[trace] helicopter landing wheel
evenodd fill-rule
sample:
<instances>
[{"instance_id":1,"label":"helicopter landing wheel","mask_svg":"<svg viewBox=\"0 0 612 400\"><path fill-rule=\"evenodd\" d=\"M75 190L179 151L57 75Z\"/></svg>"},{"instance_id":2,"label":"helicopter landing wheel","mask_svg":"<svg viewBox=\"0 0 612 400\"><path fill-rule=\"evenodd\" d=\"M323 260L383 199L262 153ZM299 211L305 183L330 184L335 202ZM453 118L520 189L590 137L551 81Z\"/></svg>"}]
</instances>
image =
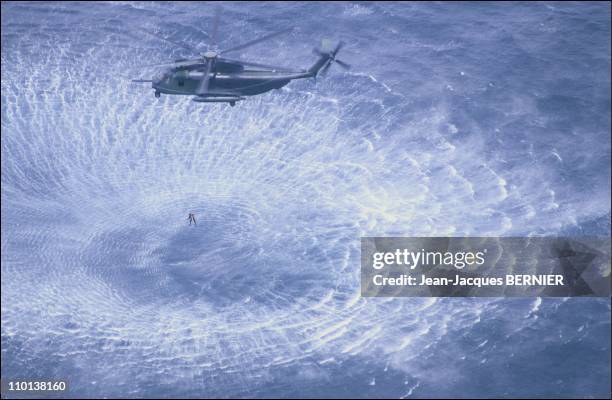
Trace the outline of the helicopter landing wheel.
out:
<instances>
[{"instance_id":1,"label":"helicopter landing wheel","mask_svg":"<svg viewBox=\"0 0 612 400\"><path fill-rule=\"evenodd\" d=\"M161 93L159 92L161 91L156 90L155 92L155 96L156 98L160 98Z\"/></svg>"},{"instance_id":2,"label":"helicopter landing wheel","mask_svg":"<svg viewBox=\"0 0 612 400\"><path fill-rule=\"evenodd\" d=\"M236 104L236 102L234 101L230 101L229 103L231 107L234 107Z\"/></svg>"}]
</instances>

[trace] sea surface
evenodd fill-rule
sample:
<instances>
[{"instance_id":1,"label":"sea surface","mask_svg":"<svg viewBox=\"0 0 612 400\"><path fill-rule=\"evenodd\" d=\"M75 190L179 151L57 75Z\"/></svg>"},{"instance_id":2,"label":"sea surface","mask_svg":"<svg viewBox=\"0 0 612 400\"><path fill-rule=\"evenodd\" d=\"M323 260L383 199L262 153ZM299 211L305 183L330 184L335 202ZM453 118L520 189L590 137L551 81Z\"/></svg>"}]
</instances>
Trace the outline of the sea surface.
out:
<instances>
[{"instance_id":1,"label":"sea surface","mask_svg":"<svg viewBox=\"0 0 612 400\"><path fill-rule=\"evenodd\" d=\"M483 298L361 298L359 280L360 236L441 236L610 235L611 184L610 3L302 3L221 3L220 49L290 26L294 31L231 56L241 59L301 69L314 64L312 50L324 39L346 42L338 57L353 66L349 72L332 65L327 76L293 82L284 88L236 104L199 104L180 96L154 97L150 85L130 83L131 78L149 79L160 71L143 65L195 56L183 48L144 33L143 28L175 42L206 49L215 9L213 4L144 2L38 3L2 2L1 95L1 309L2 379L68 379L70 392L46 397L416 397L608 397L610 393L610 298ZM198 226L188 226L187 213L194 212Z\"/></svg>"}]
</instances>

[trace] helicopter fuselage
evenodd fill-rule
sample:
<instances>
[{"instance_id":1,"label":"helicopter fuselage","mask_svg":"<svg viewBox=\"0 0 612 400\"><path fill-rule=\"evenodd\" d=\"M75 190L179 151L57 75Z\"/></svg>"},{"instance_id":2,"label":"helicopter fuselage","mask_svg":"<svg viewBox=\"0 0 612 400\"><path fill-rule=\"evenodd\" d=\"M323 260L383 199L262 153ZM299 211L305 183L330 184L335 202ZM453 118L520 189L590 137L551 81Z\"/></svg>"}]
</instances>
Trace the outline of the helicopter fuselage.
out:
<instances>
[{"instance_id":1,"label":"helicopter fuselage","mask_svg":"<svg viewBox=\"0 0 612 400\"><path fill-rule=\"evenodd\" d=\"M196 59L180 59L170 63L147 65L151 67L170 66L164 73L153 79L133 79L132 81L138 83L150 82L157 98L162 94L192 96L193 101L202 103L215 102L224 102L234 106L237 101L244 100L246 96L258 95L276 89L280 89L294 79L315 78L321 70L323 76L331 64L335 63L346 69L351 68L348 64L336 59L336 55L343 45L340 41L334 49L326 45L324 40L322 48L327 50L313 49L314 53L319 55L318 59L309 69L296 71L282 67L259 63L226 58L225 54L242 50L283 34L290 32L292 28L281 30L229 48L221 49L217 47L217 29L219 25L220 12L218 8L215 14L213 28L209 35L212 45L204 52L199 51L197 46L175 42L142 28L142 31L154 37L181 47L199 55Z\"/></svg>"},{"instance_id":2,"label":"helicopter fuselage","mask_svg":"<svg viewBox=\"0 0 612 400\"><path fill-rule=\"evenodd\" d=\"M208 54L201 60L178 60L173 63L174 66L152 80L135 80L135 82L151 82L156 97L160 97L162 93L172 95L186 95L193 96L192 101L204 103L220 102L229 103L232 107L239 101L244 100L246 96L258 95L275 89L279 89L295 79L315 78L321 69L326 69L333 62L338 62L334 57L341 45L338 45L335 51L326 53L321 52L318 60L309 68L305 70L290 70L279 67L257 65L251 62L246 62L217 58L215 53Z\"/></svg>"},{"instance_id":3,"label":"helicopter fuselage","mask_svg":"<svg viewBox=\"0 0 612 400\"><path fill-rule=\"evenodd\" d=\"M304 71L288 72L243 70L235 72L214 72L210 74L210 81L206 97L250 96L264 93L274 89L279 89L288 84L291 80L310 77L309 73ZM152 82L152 86L158 93L178 95L197 95L197 88L202 79L205 72L194 70L181 70L175 71L171 70Z\"/></svg>"}]
</instances>

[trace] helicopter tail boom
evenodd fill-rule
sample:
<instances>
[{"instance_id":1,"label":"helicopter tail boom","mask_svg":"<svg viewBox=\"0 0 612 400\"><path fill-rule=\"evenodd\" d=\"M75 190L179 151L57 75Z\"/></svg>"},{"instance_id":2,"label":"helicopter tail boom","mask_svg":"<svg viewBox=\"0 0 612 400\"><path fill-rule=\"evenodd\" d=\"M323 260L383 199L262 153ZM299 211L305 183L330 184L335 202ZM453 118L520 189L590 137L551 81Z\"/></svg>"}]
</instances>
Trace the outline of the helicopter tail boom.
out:
<instances>
[{"instance_id":1,"label":"helicopter tail boom","mask_svg":"<svg viewBox=\"0 0 612 400\"><path fill-rule=\"evenodd\" d=\"M327 54L322 54L319 58L308 70L308 74L311 76L316 76L319 72L325 65L330 59L329 55Z\"/></svg>"}]
</instances>

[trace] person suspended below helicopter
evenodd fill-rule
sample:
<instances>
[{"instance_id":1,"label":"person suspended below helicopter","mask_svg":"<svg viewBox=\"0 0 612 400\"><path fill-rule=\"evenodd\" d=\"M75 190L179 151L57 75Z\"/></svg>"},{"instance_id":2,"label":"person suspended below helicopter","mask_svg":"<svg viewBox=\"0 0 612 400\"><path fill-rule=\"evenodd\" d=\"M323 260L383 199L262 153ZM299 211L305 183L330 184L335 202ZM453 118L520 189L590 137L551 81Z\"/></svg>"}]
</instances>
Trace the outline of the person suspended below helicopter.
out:
<instances>
[{"instance_id":1,"label":"person suspended below helicopter","mask_svg":"<svg viewBox=\"0 0 612 400\"><path fill-rule=\"evenodd\" d=\"M189 223L190 226L192 223L192 221L194 225L198 225L196 223L195 214L193 213L189 213L188 217Z\"/></svg>"}]
</instances>

